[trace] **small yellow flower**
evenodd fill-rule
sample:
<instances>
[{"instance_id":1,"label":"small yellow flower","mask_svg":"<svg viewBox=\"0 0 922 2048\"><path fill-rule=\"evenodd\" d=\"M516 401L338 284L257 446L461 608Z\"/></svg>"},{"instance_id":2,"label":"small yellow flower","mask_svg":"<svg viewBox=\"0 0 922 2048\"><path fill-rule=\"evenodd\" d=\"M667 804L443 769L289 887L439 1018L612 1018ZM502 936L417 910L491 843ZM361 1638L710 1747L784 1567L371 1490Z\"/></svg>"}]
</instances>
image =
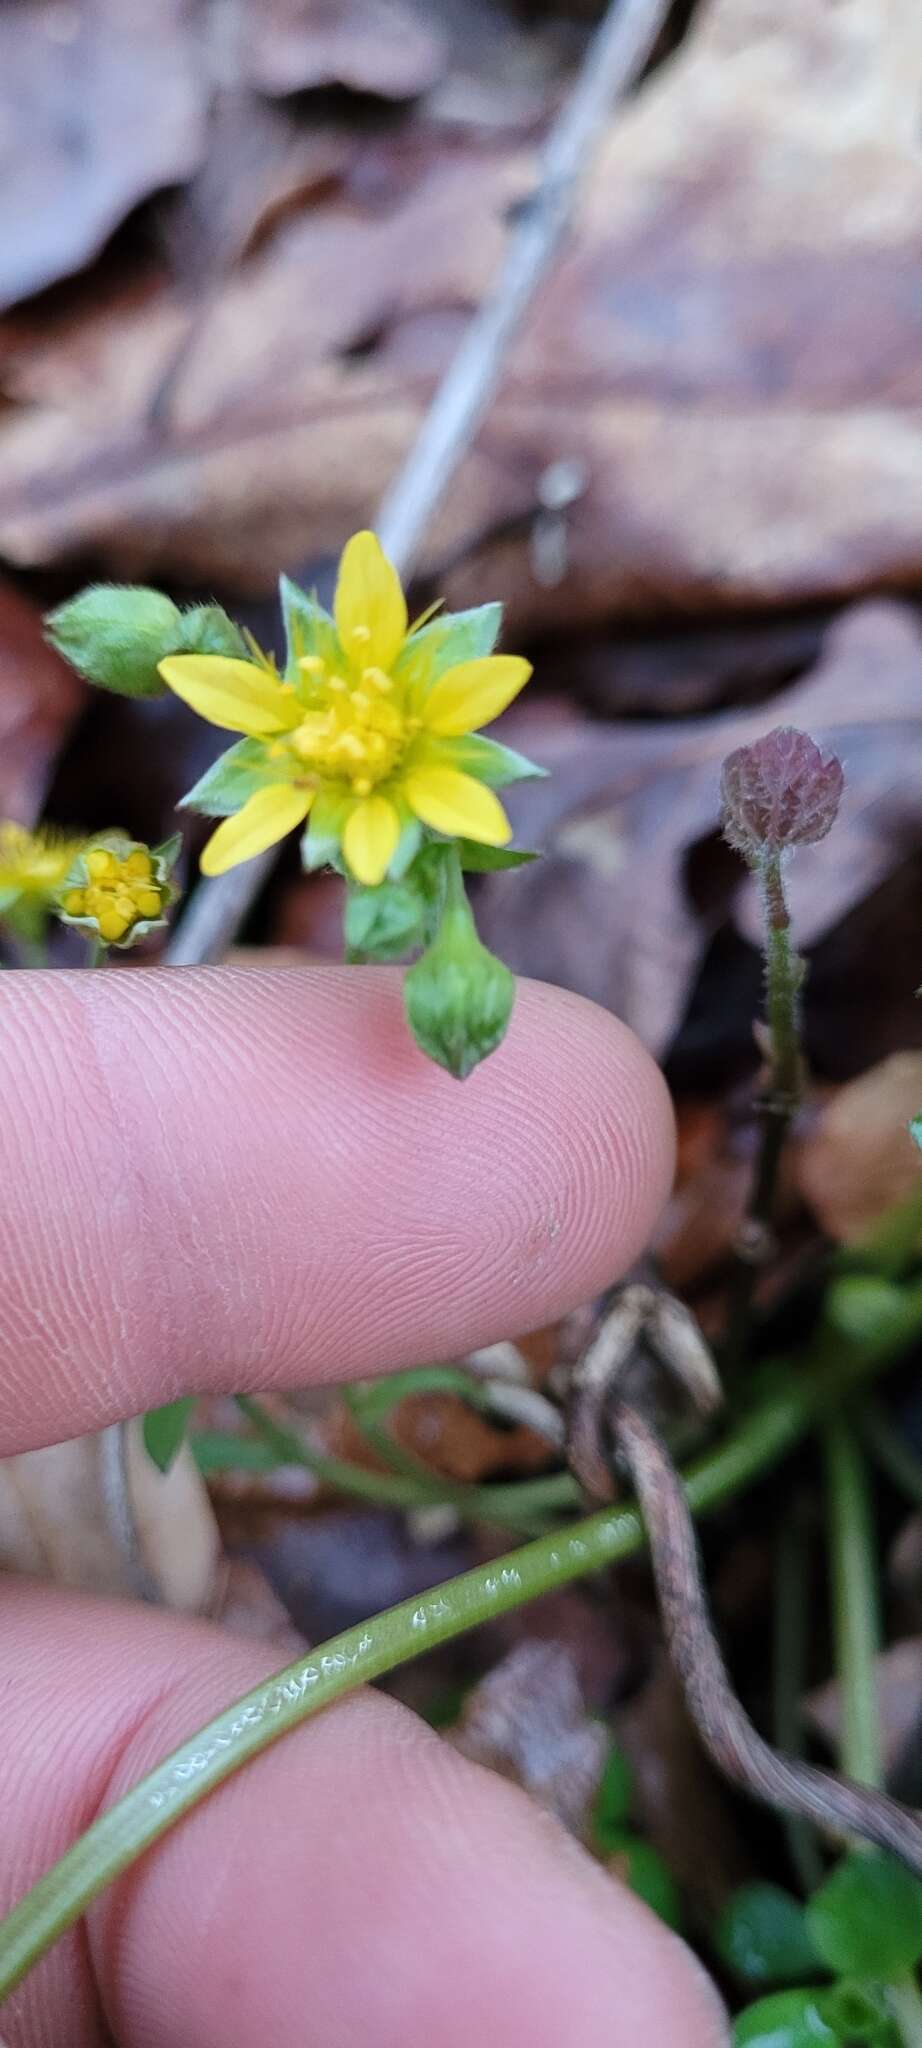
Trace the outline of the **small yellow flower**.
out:
<instances>
[{"instance_id":1,"label":"small yellow flower","mask_svg":"<svg viewBox=\"0 0 922 2048\"><path fill-rule=\"evenodd\" d=\"M15 822L0 822L0 913L16 901L28 899L38 906L50 903L67 876L82 842L52 828L41 828L32 832Z\"/></svg>"},{"instance_id":2,"label":"small yellow flower","mask_svg":"<svg viewBox=\"0 0 922 2048\"><path fill-rule=\"evenodd\" d=\"M166 920L164 915L177 894L169 872L178 847L178 839L159 849L150 849L118 833L110 833L82 847L59 896L58 909L63 921L81 926L90 938L100 938L106 945L125 946Z\"/></svg>"},{"instance_id":3,"label":"small yellow flower","mask_svg":"<svg viewBox=\"0 0 922 2048\"><path fill-rule=\"evenodd\" d=\"M246 738L229 756L223 785L220 762L187 801L194 803L207 782L214 808L232 811L209 840L202 857L202 869L213 876L264 851L310 817L310 848L336 849L352 877L370 887L382 882L402 844L419 843L423 829L499 848L510 839L511 827L492 786L528 770L524 762L503 775L503 750L473 736L506 708L530 676L530 664L520 657L486 654L449 662L451 618L411 628L398 575L370 531L349 540L340 563L332 618L303 598L310 627L295 635L285 680L254 646L251 660L193 655L169 657L159 669L170 688L208 721Z\"/></svg>"}]
</instances>

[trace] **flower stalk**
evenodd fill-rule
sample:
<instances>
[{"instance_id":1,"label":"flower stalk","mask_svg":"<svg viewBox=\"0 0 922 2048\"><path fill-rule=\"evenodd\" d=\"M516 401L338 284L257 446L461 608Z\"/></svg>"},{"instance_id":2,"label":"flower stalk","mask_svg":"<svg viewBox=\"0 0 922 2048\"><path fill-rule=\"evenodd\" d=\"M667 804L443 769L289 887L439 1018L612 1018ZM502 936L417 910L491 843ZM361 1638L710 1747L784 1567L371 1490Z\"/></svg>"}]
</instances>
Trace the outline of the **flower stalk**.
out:
<instances>
[{"instance_id":1,"label":"flower stalk","mask_svg":"<svg viewBox=\"0 0 922 2048\"><path fill-rule=\"evenodd\" d=\"M573 1580L636 1554L645 1542L641 1518L633 1507L617 1507L582 1519L349 1629L245 1696L187 1741L96 1822L0 1923L0 2001L101 1892L214 1788L248 1760L323 1706L440 1644ZM803 1359L764 1403L691 1467L684 1480L693 1512L710 1513L784 1458L823 1412L853 1386L873 1377L922 1332L922 1287L906 1289L899 1316L861 1346L840 1344L831 1366L812 1367ZM818 1341L818 1356L824 1359L829 1330Z\"/></svg>"}]
</instances>

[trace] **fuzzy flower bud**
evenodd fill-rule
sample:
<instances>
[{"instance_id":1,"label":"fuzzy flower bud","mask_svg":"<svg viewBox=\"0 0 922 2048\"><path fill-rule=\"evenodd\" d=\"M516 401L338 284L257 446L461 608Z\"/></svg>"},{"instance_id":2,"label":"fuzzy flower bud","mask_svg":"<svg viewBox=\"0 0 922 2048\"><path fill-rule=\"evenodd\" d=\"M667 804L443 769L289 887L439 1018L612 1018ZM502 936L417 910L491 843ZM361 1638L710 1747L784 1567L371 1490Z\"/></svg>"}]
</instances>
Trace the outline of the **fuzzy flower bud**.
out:
<instances>
[{"instance_id":1,"label":"fuzzy flower bud","mask_svg":"<svg viewBox=\"0 0 922 2048\"><path fill-rule=\"evenodd\" d=\"M751 866L800 845L813 844L827 835L836 819L844 782L842 764L834 754L825 759L810 736L793 728L778 727L752 744L733 751L724 762L721 775L722 829L727 840Z\"/></svg>"},{"instance_id":2,"label":"fuzzy flower bud","mask_svg":"<svg viewBox=\"0 0 922 2048\"><path fill-rule=\"evenodd\" d=\"M86 680L122 696L145 697L164 693L165 685L157 667L164 658L182 654L208 654L241 658L247 650L241 633L219 606L197 606L183 613L167 596L147 587L93 585L56 609L45 619L47 636L54 647Z\"/></svg>"},{"instance_id":3,"label":"fuzzy flower bud","mask_svg":"<svg viewBox=\"0 0 922 2048\"><path fill-rule=\"evenodd\" d=\"M82 928L89 939L124 949L166 922L166 913L178 893L170 874L181 842L178 836L155 850L130 840L126 835L112 831L87 842L78 855L62 889L57 906L62 922Z\"/></svg>"}]
</instances>

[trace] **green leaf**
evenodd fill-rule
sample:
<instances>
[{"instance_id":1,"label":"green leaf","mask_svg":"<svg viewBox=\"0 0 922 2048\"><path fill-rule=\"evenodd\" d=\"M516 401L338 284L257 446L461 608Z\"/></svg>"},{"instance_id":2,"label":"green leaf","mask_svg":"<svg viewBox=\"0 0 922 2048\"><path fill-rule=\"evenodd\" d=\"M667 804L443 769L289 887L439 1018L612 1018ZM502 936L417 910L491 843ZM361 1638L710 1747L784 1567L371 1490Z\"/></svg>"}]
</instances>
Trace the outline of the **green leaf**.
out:
<instances>
[{"instance_id":1,"label":"green leaf","mask_svg":"<svg viewBox=\"0 0 922 2048\"><path fill-rule=\"evenodd\" d=\"M413 684L417 679L432 682L451 667L492 654L499 634L502 618L502 606L498 603L490 603L458 613L442 613L423 626L406 641L394 665L395 679Z\"/></svg>"},{"instance_id":2,"label":"green leaf","mask_svg":"<svg viewBox=\"0 0 922 2048\"><path fill-rule=\"evenodd\" d=\"M375 887L365 887L353 884L348 887L344 922L344 940L349 953L384 962L397 960L425 942L426 903L408 875L404 882L385 882Z\"/></svg>"},{"instance_id":3,"label":"green leaf","mask_svg":"<svg viewBox=\"0 0 922 2048\"><path fill-rule=\"evenodd\" d=\"M490 847L466 840L456 841L462 868L465 872L489 872L517 868L541 857L533 850Z\"/></svg>"},{"instance_id":4,"label":"green leaf","mask_svg":"<svg viewBox=\"0 0 922 2048\"><path fill-rule=\"evenodd\" d=\"M200 1471L205 1475L233 1470L268 1471L280 1468L286 1462L279 1453L262 1440L237 1435L229 1431L197 1431L190 1436L190 1447Z\"/></svg>"},{"instance_id":5,"label":"green leaf","mask_svg":"<svg viewBox=\"0 0 922 2048\"><path fill-rule=\"evenodd\" d=\"M591 1832L594 1845L601 1853L608 1853L612 1846L622 1841L624 1825L628 1817L631 1793L631 1771L626 1757L617 1744L613 1743L608 1754L592 1811Z\"/></svg>"},{"instance_id":6,"label":"green leaf","mask_svg":"<svg viewBox=\"0 0 922 2048\"><path fill-rule=\"evenodd\" d=\"M724 1964L749 1984L760 1986L797 1983L813 1974L821 1960L809 1931L804 1906L793 1895L772 1883L752 1883L739 1888L727 1902L715 1930L715 1948Z\"/></svg>"},{"instance_id":7,"label":"green leaf","mask_svg":"<svg viewBox=\"0 0 922 2048\"><path fill-rule=\"evenodd\" d=\"M180 1398L148 1412L143 1419L143 1442L149 1456L161 1472L165 1474L172 1464L182 1444L191 1412L195 1404L195 1396Z\"/></svg>"},{"instance_id":8,"label":"green leaf","mask_svg":"<svg viewBox=\"0 0 922 2048\"><path fill-rule=\"evenodd\" d=\"M634 1893L641 1898L673 1931L680 1931L682 1916L678 1890L666 1863L653 1846L626 1831L620 1834L612 1829L606 1854L617 1859L618 1872Z\"/></svg>"},{"instance_id":9,"label":"green leaf","mask_svg":"<svg viewBox=\"0 0 922 2048\"><path fill-rule=\"evenodd\" d=\"M886 1980L906 1974L922 1959L922 1883L894 1859L881 1854L855 1852L840 1863L806 1907L810 1932L819 1954L832 1972Z\"/></svg>"},{"instance_id":10,"label":"green leaf","mask_svg":"<svg viewBox=\"0 0 922 2048\"><path fill-rule=\"evenodd\" d=\"M515 750L475 733L437 741L439 760L446 760L459 771L471 775L492 788L502 788L523 780L545 779L549 773Z\"/></svg>"},{"instance_id":11,"label":"green leaf","mask_svg":"<svg viewBox=\"0 0 922 2048\"><path fill-rule=\"evenodd\" d=\"M195 785L180 801L179 808L189 808L210 817L225 817L236 813L257 790L291 779L291 762L270 760L265 743L258 739L244 738L222 753Z\"/></svg>"},{"instance_id":12,"label":"green leaf","mask_svg":"<svg viewBox=\"0 0 922 2048\"><path fill-rule=\"evenodd\" d=\"M314 596L309 595L283 573L279 582L279 592L286 639L286 677L293 681L297 673L297 662L301 656L318 656L335 668L340 651L334 622L330 615Z\"/></svg>"},{"instance_id":13,"label":"green leaf","mask_svg":"<svg viewBox=\"0 0 922 2048\"><path fill-rule=\"evenodd\" d=\"M905 1317L905 1304L902 1289L887 1280L871 1275L845 1275L833 1281L826 1291L825 1312L828 1319L841 1334L859 1343L881 1336L888 1328L898 1330Z\"/></svg>"},{"instance_id":14,"label":"green leaf","mask_svg":"<svg viewBox=\"0 0 922 2048\"><path fill-rule=\"evenodd\" d=\"M823 2012L824 1992L818 1989L785 1990L759 2000L736 2018L733 2035L734 2048L841 2048L845 2037L826 2022Z\"/></svg>"},{"instance_id":15,"label":"green leaf","mask_svg":"<svg viewBox=\"0 0 922 2048\"><path fill-rule=\"evenodd\" d=\"M824 2019L842 2039L850 2043L868 2044L870 2048L900 2048L900 2036L888 2014L885 1987L876 1985L852 1983L843 1980L822 1995L822 2010Z\"/></svg>"}]
</instances>

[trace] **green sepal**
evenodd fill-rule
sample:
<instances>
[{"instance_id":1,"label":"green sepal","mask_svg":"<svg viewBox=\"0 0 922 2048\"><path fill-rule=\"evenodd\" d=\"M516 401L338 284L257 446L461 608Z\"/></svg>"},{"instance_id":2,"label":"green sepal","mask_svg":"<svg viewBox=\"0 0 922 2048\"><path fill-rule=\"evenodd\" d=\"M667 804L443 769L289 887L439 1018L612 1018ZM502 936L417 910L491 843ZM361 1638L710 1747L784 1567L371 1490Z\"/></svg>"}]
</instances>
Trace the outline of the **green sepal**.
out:
<instances>
[{"instance_id":1,"label":"green sepal","mask_svg":"<svg viewBox=\"0 0 922 2048\"><path fill-rule=\"evenodd\" d=\"M169 649L170 653L185 654L221 655L238 659L247 657L247 644L240 629L219 605L204 605L190 608L182 613L180 625L181 638L176 647Z\"/></svg>"},{"instance_id":2,"label":"green sepal","mask_svg":"<svg viewBox=\"0 0 922 2048\"><path fill-rule=\"evenodd\" d=\"M502 788L523 780L545 779L549 773L518 752L494 740L479 735L472 734L450 739L437 740L439 761L449 760L454 768L475 778L491 788Z\"/></svg>"},{"instance_id":3,"label":"green sepal","mask_svg":"<svg viewBox=\"0 0 922 2048\"><path fill-rule=\"evenodd\" d=\"M420 891L409 877L404 881L385 882L373 888L351 883L347 891L344 921L344 940L350 960L367 959L385 963L401 959L425 942L426 905Z\"/></svg>"},{"instance_id":4,"label":"green sepal","mask_svg":"<svg viewBox=\"0 0 922 2048\"><path fill-rule=\"evenodd\" d=\"M279 580L279 595L286 640L285 676L290 682L298 679L298 662L301 656L317 656L335 668L341 656L335 622L316 597L305 592L283 573Z\"/></svg>"},{"instance_id":5,"label":"green sepal","mask_svg":"<svg viewBox=\"0 0 922 2048\"><path fill-rule=\"evenodd\" d=\"M143 1416L142 1431L144 1446L152 1461L163 1474L168 1472L184 1440L190 1416L195 1404L195 1396L182 1397L148 1412Z\"/></svg>"},{"instance_id":6,"label":"green sepal","mask_svg":"<svg viewBox=\"0 0 922 2048\"><path fill-rule=\"evenodd\" d=\"M678 1888L665 1862L653 1845L626 1831L619 1833L612 1829L605 1854L618 1859L618 1869L624 1883L653 1910L663 1922L677 1932L681 1931L682 1913Z\"/></svg>"},{"instance_id":7,"label":"green sepal","mask_svg":"<svg viewBox=\"0 0 922 2048\"><path fill-rule=\"evenodd\" d=\"M482 873L513 869L532 862L541 856L534 850L490 847L469 840L457 840L456 843L462 868L465 872Z\"/></svg>"},{"instance_id":8,"label":"green sepal","mask_svg":"<svg viewBox=\"0 0 922 2048\"><path fill-rule=\"evenodd\" d=\"M291 759L274 761L270 760L266 743L262 739L243 738L220 755L194 786L179 802L178 808L194 810L206 816L223 817L233 815L261 788L291 780Z\"/></svg>"},{"instance_id":9,"label":"green sepal","mask_svg":"<svg viewBox=\"0 0 922 2048\"><path fill-rule=\"evenodd\" d=\"M910 1121L908 1127L909 1134L919 1149L922 1150L922 1111L919 1111Z\"/></svg>"},{"instance_id":10,"label":"green sepal","mask_svg":"<svg viewBox=\"0 0 922 2048\"><path fill-rule=\"evenodd\" d=\"M913 1970L922 1958L922 1883L892 1857L877 1853L856 1852L846 1857L834 1870L806 1907L810 1935L829 1970L879 1980L895 1979Z\"/></svg>"},{"instance_id":11,"label":"green sepal","mask_svg":"<svg viewBox=\"0 0 922 2048\"><path fill-rule=\"evenodd\" d=\"M730 1896L718 1920L714 1937L715 1949L723 1964L745 1982L756 1986L795 1984L809 1978L823 1963L810 1933L804 1906L794 1895L772 1883L754 1882L741 1887Z\"/></svg>"},{"instance_id":12,"label":"green sepal","mask_svg":"<svg viewBox=\"0 0 922 2048\"><path fill-rule=\"evenodd\" d=\"M455 613L439 614L408 637L393 666L393 677L412 688L433 683L448 669L493 653L502 622L502 606L495 601L482 606Z\"/></svg>"},{"instance_id":13,"label":"green sepal","mask_svg":"<svg viewBox=\"0 0 922 2048\"><path fill-rule=\"evenodd\" d=\"M733 2048L843 2048L844 2036L828 2024L823 2009L827 1994L821 1988L782 1991L758 2000L738 2015L734 2025Z\"/></svg>"}]
</instances>

